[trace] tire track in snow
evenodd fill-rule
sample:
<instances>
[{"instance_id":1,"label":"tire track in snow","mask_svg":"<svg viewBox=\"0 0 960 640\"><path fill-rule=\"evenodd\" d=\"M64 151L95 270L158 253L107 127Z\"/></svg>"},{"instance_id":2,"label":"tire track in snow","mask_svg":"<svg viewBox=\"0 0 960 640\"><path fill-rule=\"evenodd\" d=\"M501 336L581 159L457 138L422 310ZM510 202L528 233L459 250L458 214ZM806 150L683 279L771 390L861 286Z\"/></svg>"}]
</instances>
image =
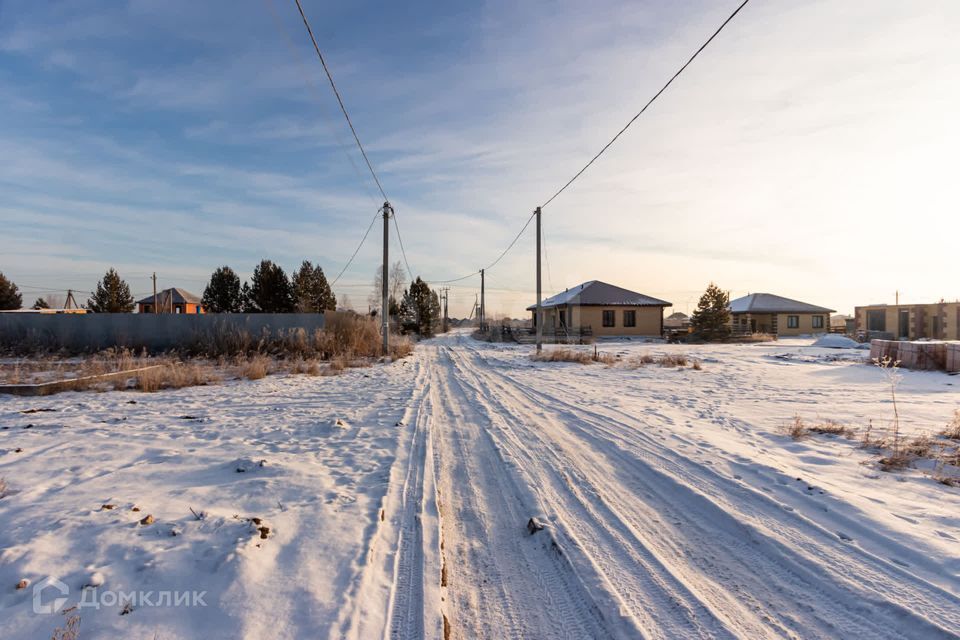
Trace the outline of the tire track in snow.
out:
<instances>
[{"instance_id":1,"label":"tire track in snow","mask_svg":"<svg viewBox=\"0 0 960 640\"><path fill-rule=\"evenodd\" d=\"M823 541L812 541L805 533L782 528L782 518L799 518L798 514L783 514L775 507L776 519L759 510L767 519L762 530L776 536L774 540L745 522L738 521L720 505L680 480L698 476L697 487L707 486L716 472L680 458L675 452L654 453L665 446L642 433L643 422L629 415L632 428L625 423L626 413L612 417L602 410L590 411L558 395L555 389L533 391L515 376L503 374L509 385L488 374L484 385L523 407L522 415L535 411L554 414L553 424L578 434L577 447L599 448L596 462L627 476L628 494L642 494L660 504L648 517L661 513L686 526L673 528L670 535L683 542L691 529L698 533L681 548L666 546L666 551L689 557L694 569L716 575L732 587L739 596L767 593L768 611L758 610L770 621L779 616L799 635L897 637L927 636L952 637L950 633L916 612L931 611L930 617L949 621L957 616L956 598L928 584L920 585L927 593L917 594L906 571L893 576L857 566L840 554L813 559L801 551L822 551ZM644 500L620 501L616 496L624 487L615 483L606 486L602 499L621 504L624 514L643 512ZM725 554L712 558L697 552L705 539L723 543ZM838 575L820 576L818 572L833 572L837 563L858 580L856 585ZM712 521L699 522L690 516L696 508L712 514ZM658 461L668 455L673 468L662 469ZM591 474L595 485L603 485L603 474ZM898 592L894 603L883 596L889 591ZM541 409L543 400L549 401L549 412ZM629 443L630 455L618 451ZM770 582L782 591L772 594ZM689 508L676 510L678 501ZM623 469L637 469L636 473L623 473ZM731 567L739 567L738 571L726 575ZM781 541L782 533L793 539ZM473 358L483 358L474 350Z\"/></svg>"},{"instance_id":2,"label":"tire track in snow","mask_svg":"<svg viewBox=\"0 0 960 640\"><path fill-rule=\"evenodd\" d=\"M443 366L433 380L438 390L437 418L434 422L438 444L441 494L444 498L444 541L448 576L449 609L454 636L469 638L529 638L533 637L602 638L614 635L577 576L572 571L566 557L557 552L548 533L527 536L524 527L534 508L525 497L527 487L519 486L486 431L486 416L477 412L467 390L452 372L449 349L439 348Z\"/></svg>"}]
</instances>

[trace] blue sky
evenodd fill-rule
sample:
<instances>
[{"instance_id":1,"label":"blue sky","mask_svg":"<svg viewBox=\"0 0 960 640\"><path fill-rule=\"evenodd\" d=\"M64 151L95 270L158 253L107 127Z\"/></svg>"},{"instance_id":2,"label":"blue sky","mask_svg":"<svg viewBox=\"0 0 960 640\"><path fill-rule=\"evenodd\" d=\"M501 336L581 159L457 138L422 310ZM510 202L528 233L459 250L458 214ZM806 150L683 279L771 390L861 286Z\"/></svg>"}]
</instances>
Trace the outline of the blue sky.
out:
<instances>
[{"instance_id":1,"label":"blue sky","mask_svg":"<svg viewBox=\"0 0 960 640\"><path fill-rule=\"evenodd\" d=\"M545 211L545 294L595 277L667 299L686 312L711 279L737 294L769 291L848 311L856 304L891 300L897 288L908 301L960 297L954 246L960 231L954 165L960 134L959 45L960 7L954 2L752 2L678 82L578 184ZM314 55L292 0L199 3L180 0L53 2L1 1L0 10L0 188L0 222L5 240L0 269L22 286L29 301L44 288L90 290L108 266L116 266L138 294L149 292L153 270L162 286L180 286L200 293L212 269L226 263L246 277L262 256L293 270L304 257L320 263L332 278L348 259L380 203ZM556 190L643 104L737 4L728 2L307 2L303 3L363 141L395 207L412 270L430 280L461 276L494 260L534 208ZM533 298L533 237L529 232L489 277L490 310L518 314ZM378 226L337 289L363 310L381 246ZM466 281L451 292L452 314L467 312L479 282Z\"/></svg>"}]
</instances>

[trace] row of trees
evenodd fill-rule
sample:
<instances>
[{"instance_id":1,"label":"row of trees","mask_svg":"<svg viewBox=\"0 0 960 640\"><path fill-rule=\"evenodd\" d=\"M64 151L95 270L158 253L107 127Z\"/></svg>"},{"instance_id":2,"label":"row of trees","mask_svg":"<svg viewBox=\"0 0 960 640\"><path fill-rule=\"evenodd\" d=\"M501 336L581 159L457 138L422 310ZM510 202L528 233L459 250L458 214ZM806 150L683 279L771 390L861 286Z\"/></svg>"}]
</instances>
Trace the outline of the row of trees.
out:
<instances>
[{"instance_id":1,"label":"row of trees","mask_svg":"<svg viewBox=\"0 0 960 640\"><path fill-rule=\"evenodd\" d=\"M313 313L336 310L337 301L321 267L305 260L290 279L281 267L269 260L263 260L255 267L251 281L242 283L236 273L228 266L221 267L214 271L203 294L202 303L206 311L216 313L288 313L292 312Z\"/></svg>"},{"instance_id":2,"label":"row of trees","mask_svg":"<svg viewBox=\"0 0 960 640\"><path fill-rule=\"evenodd\" d=\"M242 284L236 273L228 266L219 267L212 275L203 293L202 304L208 312L284 313L295 312L312 313L336 309L336 299L321 267L305 260L290 279L281 267L269 260L263 260L254 270L251 280ZM114 268L109 268L84 307L96 313L128 313L134 311L135 301L129 286ZM22 296L16 284L0 273L0 310L16 310L22 307ZM39 298L33 308L37 309L50 308L51 304L45 298Z\"/></svg>"}]
</instances>

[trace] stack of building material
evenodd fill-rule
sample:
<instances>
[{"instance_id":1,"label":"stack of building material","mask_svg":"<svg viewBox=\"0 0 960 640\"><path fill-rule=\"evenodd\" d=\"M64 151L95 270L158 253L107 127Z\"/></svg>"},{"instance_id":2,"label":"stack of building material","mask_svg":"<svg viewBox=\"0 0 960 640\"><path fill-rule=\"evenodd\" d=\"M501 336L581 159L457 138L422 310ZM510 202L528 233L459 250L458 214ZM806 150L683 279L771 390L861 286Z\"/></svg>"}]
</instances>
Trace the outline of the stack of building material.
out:
<instances>
[{"instance_id":1,"label":"stack of building material","mask_svg":"<svg viewBox=\"0 0 960 640\"><path fill-rule=\"evenodd\" d=\"M960 372L960 342L954 342L946 345L946 370L951 373L956 372Z\"/></svg>"},{"instance_id":2,"label":"stack of building material","mask_svg":"<svg viewBox=\"0 0 960 640\"><path fill-rule=\"evenodd\" d=\"M908 369L917 369L918 353L918 343L903 341L898 344L898 357L895 359L899 361L901 367Z\"/></svg>"},{"instance_id":3,"label":"stack of building material","mask_svg":"<svg viewBox=\"0 0 960 640\"><path fill-rule=\"evenodd\" d=\"M898 351L901 368L923 370L942 370L946 368L946 343L940 342L908 342L904 341L899 343Z\"/></svg>"},{"instance_id":4,"label":"stack of building material","mask_svg":"<svg viewBox=\"0 0 960 640\"><path fill-rule=\"evenodd\" d=\"M880 340L876 339L871 341L870 346L870 356L871 360L878 360L882 361L885 357L889 357L891 361L895 362L900 359L899 354L899 348L900 342L893 340Z\"/></svg>"}]
</instances>

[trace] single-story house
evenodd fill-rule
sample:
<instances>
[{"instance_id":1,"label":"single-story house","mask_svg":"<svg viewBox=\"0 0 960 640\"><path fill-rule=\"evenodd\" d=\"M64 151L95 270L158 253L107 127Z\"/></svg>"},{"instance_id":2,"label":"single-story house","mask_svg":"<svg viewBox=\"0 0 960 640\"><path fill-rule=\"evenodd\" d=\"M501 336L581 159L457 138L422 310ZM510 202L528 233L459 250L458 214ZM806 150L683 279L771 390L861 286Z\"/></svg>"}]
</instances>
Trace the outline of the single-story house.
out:
<instances>
[{"instance_id":1,"label":"single-story house","mask_svg":"<svg viewBox=\"0 0 960 640\"><path fill-rule=\"evenodd\" d=\"M914 340L923 338L945 340L960 340L960 302L949 302L941 301L933 304L890 305L882 304L855 307L855 328L858 333L862 332L872 334L889 334L891 338Z\"/></svg>"},{"instance_id":2,"label":"single-story house","mask_svg":"<svg viewBox=\"0 0 960 640\"><path fill-rule=\"evenodd\" d=\"M664 328L668 330L677 331L687 331L691 326L691 322L690 318L687 314L678 311L671 314L664 319Z\"/></svg>"},{"instance_id":3,"label":"single-story house","mask_svg":"<svg viewBox=\"0 0 960 640\"><path fill-rule=\"evenodd\" d=\"M201 298L185 290L178 288L169 288L144 298L137 302L139 313L166 313L189 314L204 314L205 310L202 305ZM156 311L154 306L156 303Z\"/></svg>"},{"instance_id":4,"label":"single-story house","mask_svg":"<svg viewBox=\"0 0 960 640\"><path fill-rule=\"evenodd\" d=\"M594 280L575 286L542 301L543 329L545 334L568 333L582 333L586 330L596 336L621 336L658 337L663 334L663 313L672 303L606 283ZM533 313L533 322L536 327L536 304L526 308Z\"/></svg>"},{"instance_id":5,"label":"single-story house","mask_svg":"<svg viewBox=\"0 0 960 640\"><path fill-rule=\"evenodd\" d=\"M735 332L768 333L777 336L791 336L822 333L829 332L830 315L834 310L766 293L755 293L731 301L729 305L732 328Z\"/></svg>"}]
</instances>

